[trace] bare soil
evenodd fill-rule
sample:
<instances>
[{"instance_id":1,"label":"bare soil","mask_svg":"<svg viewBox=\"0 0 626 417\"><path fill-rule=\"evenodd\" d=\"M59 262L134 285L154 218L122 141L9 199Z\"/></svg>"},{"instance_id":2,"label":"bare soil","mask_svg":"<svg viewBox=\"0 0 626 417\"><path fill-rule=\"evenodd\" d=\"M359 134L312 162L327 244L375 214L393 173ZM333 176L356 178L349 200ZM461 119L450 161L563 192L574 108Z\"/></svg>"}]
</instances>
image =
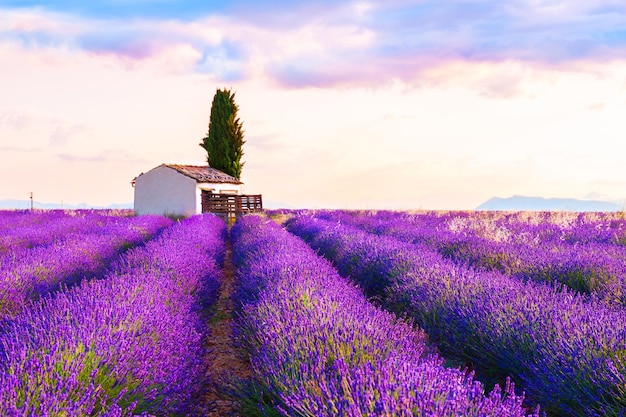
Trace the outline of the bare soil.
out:
<instances>
[{"instance_id":1,"label":"bare soil","mask_svg":"<svg viewBox=\"0 0 626 417\"><path fill-rule=\"evenodd\" d=\"M238 381L249 379L251 375L249 365L237 350L232 337L232 331L234 322L233 315L233 305L232 296L234 289L235 274L231 258L231 243L227 241L226 253L223 268L223 279L214 315L208 323L209 333L206 342L206 347L208 351L208 374L211 382L204 399L206 412L205 416L216 417L239 417L239 403L234 392L234 384Z\"/></svg>"}]
</instances>

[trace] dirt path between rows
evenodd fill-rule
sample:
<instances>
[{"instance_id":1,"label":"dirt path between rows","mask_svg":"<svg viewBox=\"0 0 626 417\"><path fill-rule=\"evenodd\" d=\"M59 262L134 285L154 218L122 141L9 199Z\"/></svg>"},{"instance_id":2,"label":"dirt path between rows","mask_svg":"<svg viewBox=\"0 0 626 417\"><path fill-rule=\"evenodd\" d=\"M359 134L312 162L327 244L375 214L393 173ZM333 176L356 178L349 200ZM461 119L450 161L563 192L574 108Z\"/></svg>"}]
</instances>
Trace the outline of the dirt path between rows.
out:
<instances>
[{"instance_id":1,"label":"dirt path between rows","mask_svg":"<svg viewBox=\"0 0 626 417\"><path fill-rule=\"evenodd\" d=\"M249 364L238 355L232 339L233 320L233 305L232 296L235 285L235 274L231 258L232 254L230 241L227 240L225 258L223 268L223 279L215 312L208 325L209 329L209 336L206 342L206 347L209 352L208 372L212 382L205 397L205 403L210 410L206 415L212 417L238 417L239 404L232 392L232 380L241 380L250 378Z\"/></svg>"}]
</instances>

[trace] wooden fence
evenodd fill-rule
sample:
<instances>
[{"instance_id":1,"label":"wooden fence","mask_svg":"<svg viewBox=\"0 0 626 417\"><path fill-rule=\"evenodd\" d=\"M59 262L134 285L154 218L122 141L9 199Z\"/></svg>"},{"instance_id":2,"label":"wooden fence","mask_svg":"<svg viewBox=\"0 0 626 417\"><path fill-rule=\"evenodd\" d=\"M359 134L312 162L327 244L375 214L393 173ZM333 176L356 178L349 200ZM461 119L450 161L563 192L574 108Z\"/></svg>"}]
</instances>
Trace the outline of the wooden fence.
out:
<instances>
[{"instance_id":1,"label":"wooden fence","mask_svg":"<svg viewBox=\"0 0 626 417\"><path fill-rule=\"evenodd\" d=\"M242 195L220 194L216 194L206 191L202 191L202 213L212 213L227 217L232 217L241 214L259 212L263 211L262 200L262 195Z\"/></svg>"}]
</instances>

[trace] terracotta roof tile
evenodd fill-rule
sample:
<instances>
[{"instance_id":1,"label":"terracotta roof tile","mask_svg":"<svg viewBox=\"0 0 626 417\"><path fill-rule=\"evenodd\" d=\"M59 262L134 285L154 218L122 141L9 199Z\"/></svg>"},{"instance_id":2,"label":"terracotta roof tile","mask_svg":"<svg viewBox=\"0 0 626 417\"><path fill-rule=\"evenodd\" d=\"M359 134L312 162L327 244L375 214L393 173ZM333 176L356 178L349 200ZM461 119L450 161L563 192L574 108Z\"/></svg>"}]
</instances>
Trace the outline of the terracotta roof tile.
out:
<instances>
[{"instance_id":1,"label":"terracotta roof tile","mask_svg":"<svg viewBox=\"0 0 626 417\"><path fill-rule=\"evenodd\" d=\"M162 166L168 167L177 171L182 174L194 179L198 182L203 183L221 183L242 184L242 182L236 178L216 169L206 166L183 165L173 164L162 164Z\"/></svg>"}]
</instances>

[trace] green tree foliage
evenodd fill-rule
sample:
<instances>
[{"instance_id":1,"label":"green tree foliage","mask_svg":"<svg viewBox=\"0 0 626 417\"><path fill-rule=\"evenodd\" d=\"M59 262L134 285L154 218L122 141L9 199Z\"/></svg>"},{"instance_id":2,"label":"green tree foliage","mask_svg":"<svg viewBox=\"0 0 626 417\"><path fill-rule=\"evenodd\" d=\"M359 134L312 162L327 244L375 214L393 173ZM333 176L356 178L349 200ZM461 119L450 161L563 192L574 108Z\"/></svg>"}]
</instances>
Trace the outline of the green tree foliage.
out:
<instances>
[{"instance_id":1,"label":"green tree foliage","mask_svg":"<svg viewBox=\"0 0 626 417\"><path fill-rule=\"evenodd\" d=\"M226 89L222 90L218 89L213 99L208 132L200 145L208 152L207 159L209 166L219 170L240 180L242 168L244 164L241 160L243 155L244 133L241 120L236 116L239 108L235 102L235 94Z\"/></svg>"}]
</instances>

